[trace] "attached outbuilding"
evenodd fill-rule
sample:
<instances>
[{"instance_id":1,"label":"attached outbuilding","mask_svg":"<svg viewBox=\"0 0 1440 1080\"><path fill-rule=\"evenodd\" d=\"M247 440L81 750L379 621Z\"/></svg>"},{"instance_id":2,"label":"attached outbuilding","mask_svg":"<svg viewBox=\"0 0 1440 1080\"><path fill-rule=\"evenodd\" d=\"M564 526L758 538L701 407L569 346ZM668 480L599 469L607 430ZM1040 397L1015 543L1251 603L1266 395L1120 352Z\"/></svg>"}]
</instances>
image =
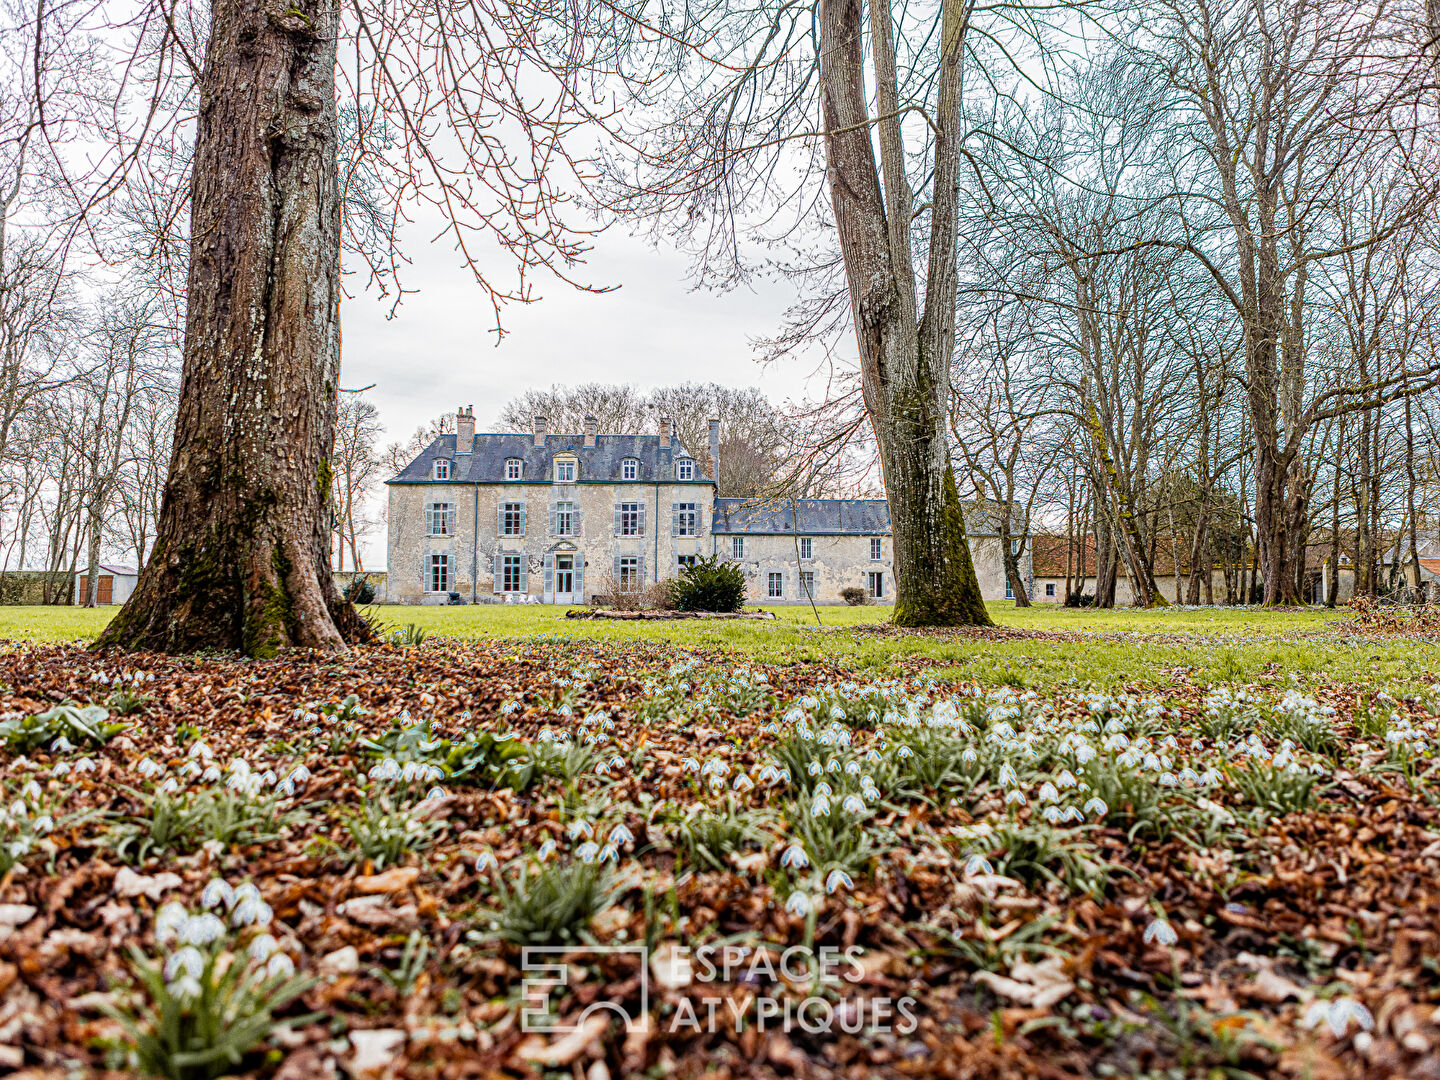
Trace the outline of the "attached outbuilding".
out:
<instances>
[{"instance_id":1,"label":"attached outbuilding","mask_svg":"<svg viewBox=\"0 0 1440 1080\"><path fill-rule=\"evenodd\" d=\"M98 576L97 604L102 606L123 604L133 592L138 580L138 569L127 565L100 563ZM88 599L89 579L88 570L76 572L73 598L76 606L83 606Z\"/></svg>"}]
</instances>

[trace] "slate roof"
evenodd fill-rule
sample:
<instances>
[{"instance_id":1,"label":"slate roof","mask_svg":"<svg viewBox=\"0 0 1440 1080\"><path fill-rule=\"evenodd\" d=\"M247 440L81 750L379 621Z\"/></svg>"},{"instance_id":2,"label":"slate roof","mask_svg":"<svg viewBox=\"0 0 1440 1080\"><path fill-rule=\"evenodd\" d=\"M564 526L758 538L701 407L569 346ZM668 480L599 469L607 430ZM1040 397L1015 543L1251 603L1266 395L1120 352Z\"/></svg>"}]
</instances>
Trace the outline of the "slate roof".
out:
<instances>
[{"instance_id":1,"label":"slate roof","mask_svg":"<svg viewBox=\"0 0 1440 1080\"><path fill-rule=\"evenodd\" d=\"M866 499L820 499L770 500L739 498L716 498L712 530L716 534L731 534L882 535L891 532L887 501ZM798 528L794 519L798 510Z\"/></svg>"},{"instance_id":2,"label":"slate roof","mask_svg":"<svg viewBox=\"0 0 1440 1080\"><path fill-rule=\"evenodd\" d=\"M112 564L102 562L98 564L100 569L113 575L128 576L136 576L140 572L134 567L122 564ZM85 576L88 572L85 567L81 567L76 570L76 576Z\"/></svg>"},{"instance_id":3,"label":"slate roof","mask_svg":"<svg viewBox=\"0 0 1440 1080\"><path fill-rule=\"evenodd\" d=\"M578 460L577 483L623 483L620 463L626 458L635 458L639 463L637 483L674 482L674 460L690 455L675 439L669 448L661 447L658 435L598 435L596 447L585 447L583 434L548 434L543 446L535 447L533 436L525 433L475 434L473 452L457 454L455 434L441 435L387 484L460 483L518 483L504 480L505 460L518 457L523 463L521 483L551 484L553 456L563 452L573 452ZM449 481L433 480L433 463L439 456L452 459ZM696 460L693 483L709 485L713 483Z\"/></svg>"}]
</instances>

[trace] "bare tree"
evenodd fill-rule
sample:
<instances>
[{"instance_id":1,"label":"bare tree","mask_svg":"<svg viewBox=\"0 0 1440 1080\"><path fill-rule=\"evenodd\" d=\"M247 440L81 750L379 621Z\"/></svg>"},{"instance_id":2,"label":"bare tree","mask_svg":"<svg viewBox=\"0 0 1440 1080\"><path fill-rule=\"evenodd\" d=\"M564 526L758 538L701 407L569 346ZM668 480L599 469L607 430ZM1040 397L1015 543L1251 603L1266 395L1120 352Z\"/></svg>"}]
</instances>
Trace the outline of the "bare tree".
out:
<instances>
[{"instance_id":1,"label":"bare tree","mask_svg":"<svg viewBox=\"0 0 1440 1080\"><path fill-rule=\"evenodd\" d=\"M334 481L332 490L336 559L336 568L344 570L344 546L349 545L352 569L362 570L358 539L370 529L365 516L366 503L375 485L382 477L384 466L377 452L377 441L383 429L375 406L357 393L346 393L341 397L333 453Z\"/></svg>"}]
</instances>

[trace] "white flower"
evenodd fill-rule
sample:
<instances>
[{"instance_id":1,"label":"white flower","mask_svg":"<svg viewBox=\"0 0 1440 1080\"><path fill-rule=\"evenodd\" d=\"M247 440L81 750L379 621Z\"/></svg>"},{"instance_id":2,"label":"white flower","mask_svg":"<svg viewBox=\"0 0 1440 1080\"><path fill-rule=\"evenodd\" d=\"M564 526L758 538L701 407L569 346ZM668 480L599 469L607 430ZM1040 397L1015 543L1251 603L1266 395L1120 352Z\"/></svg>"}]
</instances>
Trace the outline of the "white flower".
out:
<instances>
[{"instance_id":1,"label":"white flower","mask_svg":"<svg viewBox=\"0 0 1440 1080\"><path fill-rule=\"evenodd\" d=\"M580 819L575 819L567 829L570 840L575 840L582 836L589 837L593 835L593 830L590 824Z\"/></svg>"},{"instance_id":2,"label":"white flower","mask_svg":"<svg viewBox=\"0 0 1440 1080\"><path fill-rule=\"evenodd\" d=\"M279 948L278 942L274 936L268 933L262 933L253 940L248 949L248 954L251 960L257 963L262 962L270 958Z\"/></svg>"},{"instance_id":3,"label":"white flower","mask_svg":"<svg viewBox=\"0 0 1440 1080\"><path fill-rule=\"evenodd\" d=\"M186 974L181 978L167 985L167 989L171 996L181 1001L188 1001L200 997L204 991L198 979Z\"/></svg>"},{"instance_id":4,"label":"white flower","mask_svg":"<svg viewBox=\"0 0 1440 1080\"><path fill-rule=\"evenodd\" d=\"M1324 1021L1336 1038L1343 1037L1348 1031L1352 1020L1364 1033L1374 1029L1374 1019L1367 1007L1353 998L1343 997L1326 1002L1317 1000L1310 1005L1305 1015L1304 1026L1312 1029Z\"/></svg>"},{"instance_id":5,"label":"white flower","mask_svg":"<svg viewBox=\"0 0 1440 1080\"><path fill-rule=\"evenodd\" d=\"M992 864L984 856L977 854L971 854L964 862L962 871L966 877L972 877L984 875L992 875L994 871Z\"/></svg>"},{"instance_id":6,"label":"white flower","mask_svg":"<svg viewBox=\"0 0 1440 1080\"><path fill-rule=\"evenodd\" d=\"M1143 935L1143 939L1146 944L1154 943L1166 947L1174 945L1178 940L1178 935L1171 924L1163 918L1155 918L1146 928Z\"/></svg>"},{"instance_id":7,"label":"white flower","mask_svg":"<svg viewBox=\"0 0 1440 1080\"><path fill-rule=\"evenodd\" d=\"M204 908L211 909L224 905L228 907L235 901L235 890L229 883L222 878L216 878L208 882L201 894L201 903Z\"/></svg>"},{"instance_id":8,"label":"white flower","mask_svg":"<svg viewBox=\"0 0 1440 1080\"><path fill-rule=\"evenodd\" d=\"M401 767L395 759L387 757L378 764L370 769L367 775L371 780L393 780L399 778L402 772Z\"/></svg>"},{"instance_id":9,"label":"white flower","mask_svg":"<svg viewBox=\"0 0 1440 1080\"><path fill-rule=\"evenodd\" d=\"M295 973L295 966L293 960L286 954L282 952L270 956L266 966L266 978L271 979L281 979L288 978Z\"/></svg>"},{"instance_id":10,"label":"white flower","mask_svg":"<svg viewBox=\"0 0 1440 1080\"><path fill-rule=\"evenodd\" d=\"M65 735L60 735L50 743L50 750L55 753L63 753L71 751L75 749L74 745Z\"/></svg>"},{"instance_id":11,"label":"white flower","mask_svg":"<svg viewBox=\"0 0 1440 1080\"><path fill-rule=\"evenodd\" d=\"M137 765L137 771L143 776L148 778L159 774L164 771L163 767L147 756Z\"/></svg>"},{"instance_id":12,"label":"white flower","mask_svg":"<svg viewBox=\"0 0 1440 1080\"><path fill-rule=\"evenodd\" d=\"M190 916L183 904L172 901L161 906L155 917L154 936L157 943L164 945L176 939L180 928Z\"/></svg>"},{"instance_id":13,"label":"white flower","mask_svg":"<svg viewBox=\"0 0 1440 1080\"><path fill-rule=\"evenodd\" d=\"M253 925L268 925L273 917L273 911L266 901L251 897L247 897L243 900L238 900L231 914L232 924L236 926Z\"/></svg>"},{"instance_id":14,"label":"white flower","mask_svg":"<svg viewBox=\"0 0 1440 1080\"><path fill-rule=\"evenodd\" d=\"M577 858L586 864L595 862L600 850L600 846L593 841L586 841L578 847L575 852Z\"/></svg>"},{"instance_id":15,"label":"white flower","mask_svg":"<svg viewBox=\"0 0 1440 1080\"><path fill-rule=\"evenodd\" d=\"M803 847L798 844L791 844L782 855L780 861L782 866L794 869L803 869L809 866L810 860Z\"/></svg>"},{"instance_id":16,"label":"white flower","mask_svg":"<svg viewBox=\"0 0 1440 1080\"><path fill-rule=\"evenodd\" d=\"M1086 802L1083 809L1086 814L1092 814L1096 816L1103 817L1108 811L1108 807L1104 800L1096 796Z\"/></svg>"},{"instance_id":17,"label":"white flower","mask_svg":"<svg viewBox=\"0 0 1440 1080\"><path fill-rule=\"evenodd\" d=\"M827 892L832 894L842 887L849 889L853 887L853 881L848 873L837 868L832 870L825 880L825 887Z\"/></svg>"},{"instance_id":18,"label":"white flower","mask_svg":"<svg viewBox=\"0 0 1440 1080\"><path fill-rule=\"evenodd\" d=\"M633 843L634 837L630 830L622 823L617 825L609 832L609 840L611 844L618 845Z\"/></svg>"},{"instance_id":19,"label":"white flower","mask_svg":"<svg viewBox=\"0 0 1440 1080\"><path fill-rule=\"evenodd\" d=\"M179 941L189 945L207 945L224 936L226 929L223 922L216 916L208 912L200 915L188 916L179 927Z\"/></svg>"},{"instance_id":20,"label":"white flower","mask_svg":"<svg viewBox=\"0 0 1440 1080\"><path fill-rule=\"evenodd\" d=\"M812 903L808 894L798 890L790 895L786 902L786 910L789 914L797 916L804 916L809 914L812 908Z\"/></svg>"}]
</instances>

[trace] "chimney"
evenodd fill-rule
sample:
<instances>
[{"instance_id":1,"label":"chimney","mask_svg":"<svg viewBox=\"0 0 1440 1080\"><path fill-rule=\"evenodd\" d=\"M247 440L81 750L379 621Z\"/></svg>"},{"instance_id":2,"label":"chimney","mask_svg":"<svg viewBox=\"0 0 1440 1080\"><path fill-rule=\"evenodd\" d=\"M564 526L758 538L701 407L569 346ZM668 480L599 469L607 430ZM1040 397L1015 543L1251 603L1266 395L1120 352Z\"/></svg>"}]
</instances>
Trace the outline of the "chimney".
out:
<instances>
[{"instance_id":1,"label":"chimney","mask_svg":"<svg viewBox=\"0 0 1440 1080\"><path fill-rule=\"evenodd\" d=\"M672 419L667 416L662 416L659 421L659 444L662 449L669 449L671 445L672 435Z\"/></svg>"},{"instance_id":2,"label":"chimney","mask_svg":"<svg viewBox=\"0 0 1440 1080\"><path fill-rule=\"evenodd\" d=\"M713 418L708 421L709 439L710 467L713 479L718 485L719 475L720 429L720 419Z\"/></svg>"},{"instance_id":3,"label":"chimney","mask_svg":"<svg viewBox=\"0 0 1440 1080\"><path fill-rule=\"evenodd\" d=\"M456 452L462 454L472 453L473 448L475 429L473 405L460 407L457 414L457 427Z\"/></svg>"},{"instance_id":4,"label":"chimney","mask_svg":"<svg viewBox=\"0 0 1440 1080\"><path fill-rule=\"evenodd\" d=\"M545 439L547 427L547 421L546 417L537 415L533 419L533 444L537 447L543 447L545 444Z\"/></svg>"},{"instance_id":5,"label":"chimney","mask_svg":"<svg viewBox=\"0 0 1440 1080\"><path fill-rule=\"evenodd\" d=\"M598 422L596 417L587 415L584 419L584 446L591 449L597 445L597 440Z\"/></svg>"}]
</instances>

